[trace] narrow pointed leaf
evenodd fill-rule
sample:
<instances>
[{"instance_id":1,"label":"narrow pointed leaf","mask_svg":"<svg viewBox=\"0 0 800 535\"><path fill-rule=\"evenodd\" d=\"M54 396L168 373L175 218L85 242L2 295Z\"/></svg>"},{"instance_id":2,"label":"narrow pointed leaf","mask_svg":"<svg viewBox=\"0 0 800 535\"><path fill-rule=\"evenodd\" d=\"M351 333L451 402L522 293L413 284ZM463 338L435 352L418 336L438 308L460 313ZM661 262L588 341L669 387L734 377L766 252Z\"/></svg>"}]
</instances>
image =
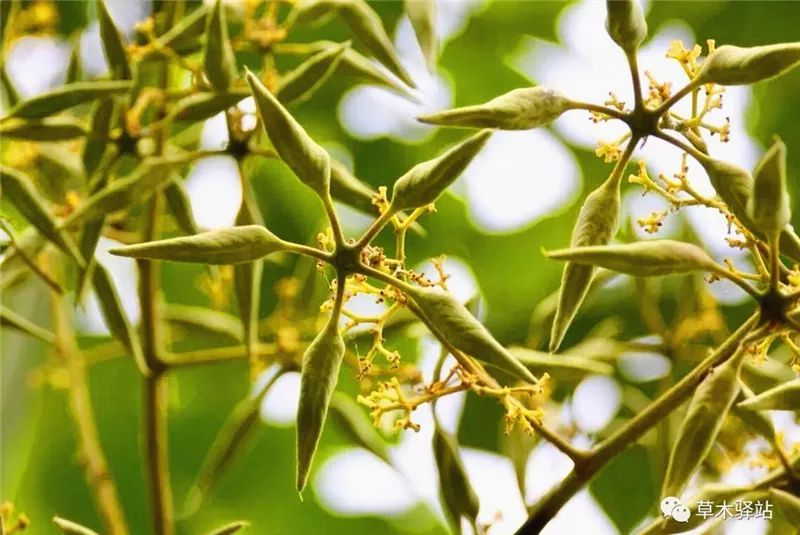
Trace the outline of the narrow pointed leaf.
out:
<instances>
[{"instance_id":1,"label":"narrow pointed leaf","mask_svg":"<svg viewBox=\"0 0 800 535\"><path fill-rule=\"evenodd\" d=\"M248 71L246 77L254 96L262 123L269 138L281 158L300 180L322 196L328 195L330 184L330 158L327 152L311 138L303 128L289 113L252 72Z\"/></svg>"},{"instance_id":2,"label":"narrow pointed leaf","mask_svg":"<svg viewBox=\"0 0 800 535\"><path fill-rule=\"evenodd\" d=\"M16 169L0 165L0 188L2 195L10 200L21 214L47 239L55 244L75 261L78 265L83 266L84 261L77 247L69 234L58 228L58 223L34 187L31 178Z\"/></svg>"},{"instance_id":3,"label":"narrow pointed leaf","mask_svg":"<svg viewBox=\"0 0 800 535\"><path fill-rule=\"evenodd\" d=\"M754 189L748 206L749 212L755 224L762 233L769 237L778 235L790 223L791 215L789 195L786 182L786 148L782 141L776 138L773 144L760 161L754 172Z\"/></svg>"},{"instance_id":4,"label":"narrow pointed leaf","mask_svg":"<svg viewBox=\"0 0 800 535\"><path fill-rule=\"evenodd\" d=\"M406 14L410 21L416 35L419 44L428 65L429 69L433 70L436 63L438 52L438 46L435 29L436 21L436 0L405 0L404 5Z\"/></svg>"},{"instance_id":5,"label":"narrow pointed leaf","mask_svg":"<svg viewBox=\"0 0 800 535\"><path fill-rule=\"evenodd\" d=\"M792 411L800 409L800 379L796 379L763 392L738 404L742 409L758 411L763 410L788 410Z\"/></svg>"},{"instance_id":6,"label":"narrow pointed leaf","mask_svg":"<svg viewBox=\"0 0 800 535\"><path fill-rule=\"evenodd\" d=\"M455 439L440 427L437 422L434 430L433 443L433 451L440 483L440 493L452 525L460 533L461 517L467 517L474 526L480 507L478 497L470 482L462 462Z\"/></svg>"},{"instance_id":7,"label":"narrow pointed leaf","mask_svg":"<svg viewBox=\"0 0 800 535\"><path fill-rule=\"evenodd\" d=\"M158 38L159 45L172 48L179 52L196 41L202 36L206 29L208 13L206 6L200 5L180 20L166 32Z\"/></svg>"},{"instance_id":8,"label":"narrow pointed leaf","mask_svg":"<svg viewBox=\"0 0 800 535\"><path fill-rule=\"evenodd\" d=\"M317 336L305 351L302 362L300 396L297 414L297 489L300 493L305 488L314 457L325 423L331 398L336 385L345 350L345 345L338 328L338 317L332 316L325 328Z\"/></svg>"},{"instance_id":9,"label":"narrow pointed leaf","mask_svg":"<svg viewBox=\"0 0 800 535\"><path fill-rule=\"evenodd\" d=\"M101 38L104 54L113 78L114 79L122 80L131 79L131 69L128 60L122 35L111 17L106 5L105 0L97 0L96 4Z\"/></svg>"},{"instance_id":10,"label":"narrow pointed leaf","mask_svg":"<svg viewBox=\"0 0 800 535\"><path fill-rule=\"evenodd\" d=\"M348 48L344 53L342 59L339 64L338 71L350 77L355 81L371 85L383 86L405 95L409 94L408 88L393 77L387 74L382 70L378 68L374 62L352 48Z\"/></svg>"},{"instance_id":11,"label":"narrow pointed leaf","mask_svg":"<svg viewBox=\"0 0 800 535\"><path fill-rule=\"evenodd\" d=\"M164 193L169 211L182 233L186 235L191 235L198 234L200 230L195 220L188 194L182 182L175 176L169 185L164 189Z\"/></svg>"},{"instance_id":12,"label":"narrow pointed leaf","mask_svg":"<svg viewBox=\"0 0 800 535\"><path fill-rule=\"evenodd\" d=\"M42 341L49 344L54 343L54 334L40 326L21 316L12 310L0 305L0 324L4 327L11 328L29 335Z\"/></svg>"},{"instance_id":13,"label":"narrow pointed leaf","mask_svg":"<svg viewBox=\"0 0 800 535\"><path fill-rule=\"evenodd\" d=\"M385 30L380 18L365 0L347 0L339 5L339 14L349 27L351 32L370 52L374 57L390 71L411 88L416 86L402 65L392 43Z\"/></svg>"},{"instance_id":14,"label":"narrow pointed leaf","mask_svg":"<svg viewBox=\"0 0 800 535\"><path fill-rule=\"evenodd\" d=\"M58 527L62 534L67 535L98 535L98 533L84 526L57 516L53 518L54 524Z\"/></svg>"},{"instance_id":15,"label":"narrow pointed leaf","mask_svg":"<svg viewBox=\"0 0 800 535\"><path fill-rule=\"evenodd\" d=\"M81 52L80 39L75 39L70 56L65 77L65 83L68 84L74 83L80 81L83 75L81 63Z\"/></svg>"},{"instance_id":16,"label":"narrow pointed leaf","mask_svg":"<svg viewBox=\"0 0 800 535\"><path fill-rule=\"evenodd\" d=\"M203 64L205 73L212 86L218 91L224 91L228 89L236 76L236 61L228 34L227 24L225 14L225 8L222 0L217 0L208 15L206 30L206 42L203 54Z\"/></svg>"},{"instance_id":17,"label":"narrow pointed leaf","mask_svg":"<svg viewBox=\"0 0 800 535\"><path fill-rule=\"evenodd\" d=\"M648 29L639 0L607 0L607 8L606 29L609 35L615 43L628 53L636 50L646 37Z\"/></svg>"},{"instance_id":18,"label":"narrow pointed leaf","mask_svg":"<svg viewBox=\"0 0 800 535\"><path fill-rule=\"evenodd\" d=\"M749 430L763 437L770 443L774 443L776 439L776 431L772 421L768 414L760 411L749 410L741 406L742 403L755 397L755 395L743 382L740 386L740 394L736 402L733 406L733 412L748 425Z\"/></svg>"},{"instance_id":19,"label":"narrow pointed leaf","mask_svg":"<svg viewBox=\"0 0 800 535\"><path fill-rule=\"evenodd\" d=\"M8 107L13 107L17 105L20 99L19 95L7 72L6 64L0 64L0 86L3 89L2 94Z\"/></svg>"},{"instance_id":20,"label":"narrow pointed leaf","mask_svg":"<svg viewBox=\"0 0 800 535\"><path fill-rule=\"evenodd\" d=\"M483 104L461 107L421 116L417 119L424 123L445 126L476 128L493 128L505 130L524 130L536 128L549 124L572 107L571 101L557 91L544 86L514 89Z\"/></svg>"},{"instance_id":21,"label":"narrow pointed leaf","mask_svg":"<svg viewBox=\"0 0 800 535\"><path fill-rule=\"evenodd\" d=\"M488 130L483 130L453 147L437 158L418 164L402 176L396 180L393 189L390 210L394 212L422 207L434 202L444 191L451 184L455 181L487 142L492 133Z\"/></svg>"},{"instance_id":22,"label":"narrow pointed leaf","mask_svg":"<svg viewBox=\"0 0 800 535\"><path fill-rule=\"evenodd\" d=\"M131 89L132 85L131 81L94 81L92 82L78 82L66 85L58 89L34 97L19 103L9 110L7 117L16 117L26 119L40 119L81 104L92 102L97 99L114 96L125 93Z\"/></svg>"},{"instance_id":23,"label":"narrow pointed leaf","mask_svg":"<svg viewBox=\"0 0 800 535\"><path fill-rule=\"evenodd\" d=\"M606 245L616 232L619 220L620 202L619 183L605 182L587 197L581 209L571 237L571 247ZM558 302L552 326L549 349L552 353L558 350L569 327L587 295L596 271L596 266L577 264L573 262L566 262L562 276Z\"/></svg>"},{"instance_id":24,"label":"narrow pointed leaf","mask_svg":"<svg viewBox=\"0 0 800 535\"><path fill-rule=\"evenodd\" d=\"M671 240L649 240L627 244L598 246L586 246L548 252L547 256L552 259L565 260L584 265L590 265L637 276L656 276L689 273L695 271L714 271L717 267L713 259L703 250L693 244Z\"/></svg>"},{"instance_id":25,"label":"narrow pointed leaf","mask_svg":"<svg viewBox=\"0 0 800 535\"><path fill-rule=\"evenodd\" d=\"M771 500L783 514L792 526L800 526L800 497L785 491L775 488L769 488L769 496Z\"/></svg>"},{"instance_id":26,"label":"narrow pointed leaf","mask_svg":"<svg viewBox=\"0 0 800 535\"><path fill-rule=\"evenodd\" d=\"M558 378L569 376L593 374L602 375L613 375L614 367L605 362L579 356L561 354L557 355L518 347L509 349L512 354L524 365L533 372L541 374L548 373Z\"/></svg>"},{"instance_id":27,"label":"narrow pointed leaf","mask_svg":"<svg viewBox=\"0 0 800 535\"><path fill-rule=\"evenodd\" d=\"M238 318L228 313L202 307L172 303L167 303L164 308L164 318L168 323L182 325L190 328L225 336L239 342L243 341L242 328Z\"/></svg>"},{"instance_id":28,"label":"narrow pointed leaf","mask_svg":"<svg viewBox=\"0 0 800 535\"><path fill-rule=\"evenodd\" d=\"M171 112L175 120L191 122L201 121L209 118L236 105L240 101L248 96L247 92L236 90L224 92L201 92L192 94L177 101Z\"/></svg>"},{"instance_id":29,"label":"narrow pointed leaf","mask_svg":"<svg viewBox=\"0 0 800 535\"><path fill-rule=\"evenodd\" d=\"M715 83L721 85L741 85L754 83L780 75L796 67L800 62L800 42L793 42L751 47L741 47L730 45L724 45L716 48L703 63L700 71L695 80L696 84Z\"/></svg>"},{"instance_id":30,"label":"narrow pointed leaf","mask_svg":"<svg viewBox=\"0 0 800 535\"><path fill-rule=\"evenodd\" d=\"M492 336L488 330L460 303L448 292L435 288L409 287L406 291L418 306L430 324L435 328L456 348L484 363L504 371L531 384L535 384L537 380L529 370Z\"/></svg>"},{"instance_id":31,"label":"narrow pointed leaf","mask_svg":"<svg viewBox=\"0 0 800 535\"><path fill-rule=\"evenodd\" d=\"M694 472L705 459L712 447L723 424L727 414L740 391L739 376L746 352L741 350L725 362L712 370L697 388L690 403L687 413L679 429L670 457L661 495L663 497L680 495Z\"/></svg>"},{"instance_id":32,"label":"narrow pointed leaf","mask_svg":"<svg viewBox=\"0 0 800 535\"><path fill-rule=\"evenodd\" d=\"M350 441L372 453L388 464L392 462L387 445L378 432L370 423L360 405L349 396L340 392L334 392L331 401L329 415L339 429Z\"/></svg>"},{"instance_id":33,"label":"narrow pointed leaf","mask_svg":"<svg viewBox=\"0 0 800 535\"><path fill-rule=\"evenodd\" d=\"M103 159L108 144L112 121L114 117L114 100L109 98L104 98L97 101L93 109L90 130L83 151L82 158L86 175L92 177Z\"/></svg>"},{"instance_id":34,"label":"narrow pointed leaf","mask_svg":"<svg viewBox=\"0 0 800 535\"><path fill-rule=\"evenodd\" d=\"M286 242L278 238L263 226L249 225L220 230L211 231L191 236L166 239L122 247L109 251L114 255L128 257L220 265L235 264L257 260L272 253L286 248Z\"/></svg>"},{"instance_id":35,"label":"narrow pointed leaf","mask_svg":"<svg viewBox=\"0 0 800 535\"><path fill-rule=\"evenodd\" d=\"M310 25L315 26L327 21L329 17L335 13L342 3L341 0L298 0L292 4L292 8L287 17L284 25L288 28L305 25Z\"/></svg>"},{"instance_id":36,"label":"narrow pointed leaf","mask_svg":"<svg viewBox=\"0 0 800 535\"><path fill-rule=\"evenodd\" d=\"M87 134L86 127L82 121L72 118L62 117L38 120L18 121L7 121L0 125L0 136L16 139L35 141L61 141L73 139Z\"/></svg>"},{"instance_id":37,"label":"narrow pointed leaf","mask_svg":"<svg viewBox=\"0 0 800 535\"><path fill-rule=\"evenodd\" d=\"M317 53L289 72L281 79L275 94L279 101L285 104L304 101L310 98L327 80L336 69L344 53L350 46L349 41Z\"/></svg>"},{"instance_id":38,"label":"narrow pointed leaf","mask_svg":"<svg viewBox=\"0 0 800 535\"><path fill-rule=\"evenodd\" d=\"M215 529L206 535L232 535L236 533L245 528L250 526L250 523L245 521L235 521Z\"/></svg>"},{"instance_id":39,"label":"narrow pointed leaf","mask_svg":"<svg viewBox=\"0 0 800 535\"><path fill-rule=\"evenodd\" d=\"M354 176L341 162L331 159L331 179L330 188L332 197L338 201L358 210L369 214L373 214L377 213L377 207L371 202L375 193L372 188Z\"/></svg>"}]
</instances>

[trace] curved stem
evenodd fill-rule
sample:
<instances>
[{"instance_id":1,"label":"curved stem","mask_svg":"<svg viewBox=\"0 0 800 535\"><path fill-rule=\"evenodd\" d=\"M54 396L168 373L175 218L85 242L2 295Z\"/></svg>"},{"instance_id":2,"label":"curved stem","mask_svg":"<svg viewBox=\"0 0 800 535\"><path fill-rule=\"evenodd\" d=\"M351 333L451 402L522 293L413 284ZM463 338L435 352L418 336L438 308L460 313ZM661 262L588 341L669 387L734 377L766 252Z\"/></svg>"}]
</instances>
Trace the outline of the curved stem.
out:
<instances>
[{"instance_id":1,"label":"curved stem","mask_svg":"<svg viewBox=\"0 0 800 535\"><path fill-rule=\"evenodd\" d=\"M627 118L627 114L616 109L601 105L578 101L570 100L570 107L573 109L577 109L591 111L604 114L617 119L625 121Z\"/></svg>"},{"instance_id":2,"label":"curved stem","mask_svg":"<svg viewBox=\"0 0 800 535\"><path fill-rule=\"evenodd\" d=\"M381 214L372 224L358 241L355 246L357 248L362 248L369 244L374 238L392 218L396 213L390 208Z\"/></svg>"},{"instance_id":3,"label":"curved stem","mask_svg":"<svg viewBox=\"0 0 800 535\"><path fill-rule=\"evenodd\" d=\"M656 114L661 114L665 113L668 109L674 105L684 97L693 91L698 85L696 81L690 81L687 85L680 89L677 93L673 94L670 98L659 106L655 111Z\"/></svg>"},{"instance_id":4,"label":"curved stem","mask_svg":"<svg viewBox=\"0 0 800 535\"><path fill-rule=\"evenodd\" d=\"M630 51L631 52L626 51L626 58L629 66L634 92L635 108L640 108L643 104L641 85L638 66L638 59L636 50Z\"/></svg>"},{"instance_id":5,"label":"curved stem","mask_svg":"<svg viewBox=\"0 0 800 535\"><path fill-rule=\"evenodd\" d=\"M701 164L710 160L710 157L694 147L673 137L661 130L658 130L655 134L656 137L665 141L682 150L690 155Z\"/></svg>"},{"instance_id":6,"label":"curved stem","mask_svg":"<svg viewBox=\"0 0 800 535\"><path fill-rule=\"evenodd\" d=\"M326 194L321 197L327 218L331 226L334 235L334 239L338 247L345 245L345 240L342 228L331 197L330 193L326 191Z\"/></svg>"},{"instance_id":7,"label":"curved stem","mask_svg":"<svg viewBox=\"0 0 800 535\"><path fill-rule=\"evenodd\" d=\"M332 263L333 259L333 256L319 249L305 245L292 242L285 242L286 249L292 252L313 258L326 263Z\"/></svg>"},{"instance_id":8,"label":"curved stem","mask_svg":"<svg viewBox=\"0 0 800 535\"><path fill-rule=\"evenodd\" d=\"M742 277L738 276L722 266L718 265L717 264L713 272L734 283L756 300L760 301L762 296L754 287L745 281Z\"/></svg>"},{"instance_id":9,"label":"curved stem","mask_svg":"<svg viewBox=\"0 0 800 535\"><path fill-rule=\"evenodd\" d=\"M637 414L608 438L593 448L581 468L577 466L563 481L536 504L530 517L517 533L539 533L568 501L606 465L618 454L636 442L641 436L674 410L680 404L691 395L710 369L731 357L739 347L741 342L758 321L760 316L755 313L744 323L717 349L672 387L654 401L645 409Z\"/></svg>"}]
</instances>

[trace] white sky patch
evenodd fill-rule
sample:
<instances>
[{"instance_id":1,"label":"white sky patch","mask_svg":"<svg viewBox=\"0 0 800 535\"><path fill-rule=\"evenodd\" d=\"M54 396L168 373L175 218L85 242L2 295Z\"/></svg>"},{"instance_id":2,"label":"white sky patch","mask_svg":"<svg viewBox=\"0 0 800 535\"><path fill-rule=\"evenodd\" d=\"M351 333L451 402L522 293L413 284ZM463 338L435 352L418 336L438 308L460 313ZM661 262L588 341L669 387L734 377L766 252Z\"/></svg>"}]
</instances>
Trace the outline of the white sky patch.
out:
<instances>
[{"instance_id":1,"label":"white sky patch","mask_svg":"<svg viewBox=\"0 0 800 535\"><path fill-rule=\"evenodd\" d=\"M595 375L586 378L577 386L573 394L571 405L574 419L580 429L590 433L599 431L607 425L618 411L621 403L621 392L618 384L610 377Z\"/></svg>"},{"instance_id":2,"label":"white sky patch","mask_svg":"<svg viewBox=\"0 0 800 535\"><path fill-rule=\"evenodd\" d=\"M513 466L509 459L494 453L470 448L460 448L465 469L479 499L480 507L478 518L479 523L493 523L488 533L492 535L513 534L525 520L527 516L522 499L518 491Z\"/></svg>"},{"instance_id":3,"label":"white sky patch","mask_svg":"<svg viewBox=\"0 0 800 535\"><path fill-rule=\"evenodd\" d=\"M25 36L13 41L6 60L6 68L9 76L15 88L22 98L28 98L47 91L63 83L69 56L71 51L68 43L63 40L50 37L34 36Z\"/></svg>"},{"instance_id":4,"label":"white sky patch","mask_svg":"<svg viewBox=\"0 0 800 535\"><path fill-rule=\"evenodd\" d=\"M260 407L260 415L263 420L271 424L286 427L294 425L299 400L300 386L300 374L296 372L288 372L276 380ZM274 371L267 370L258 381L265 381L269 379L270 374L274 375Z\"/></svg>"},{"instance_id":5,"label":"white sky patch","mask_svg":"<svg viewBox=\"0 0 800 535\"><path fill-rule=\"evenodd\" d=\"M546 129L518 132L495 132L482 150L470 164L463 174L470 214L475 222L485 231L508 232L521 228L571 202L579 189L581 172L578 165L570 151Z\"/></svg>"},{"instance_id":6,"label":"white sky patch","mask_svg":"<svg viewBox=\"0 0 800 535\"><path fill-rule=\"evenodd\" d=\"M671 368L671 361L663 355L657 353L643 352L631 352L622 354L618 360L620 372L628 379L635 382L647 382L662 378L670 372Z\"/></svg>"},{"instance_id":7,"label":"white sky patch","mask_svg":"<svg viewBox=\"0 0 800 535\"><path fill-rule=\"evenodd\" d=\"M109 253L109 249L120 247L124 244L101 236L96 251L96 259L98 263L107 269L115 287L124 311L131 323L135 325L139 321L140 313L137 291L138 274L135 260L131 258L116 256ZM78 308L76 315L76 321L81 331L100 335L108 335L109 331L102 314L95 292L92 288L86 295L85 301L82 306Z\"/></svg>"},{"instance_id":8,"label":"white sky patch","mask_svg":"<svg viewBox=\"0 0 800 535\"><path fill-rule=\"evenodd\" d=\"M452 257L446 257L443 264L444 272L450 276L446 282L448 289L459 302L464 303L474 297L479 290L476 280L469 266L459 259ZM439 280L439 275L435 268L431 262L425 262L425 263L415 266L414 270L423 274L428 279L435 282Z\"/></svg>"},{"instance_id":9,"label":"white sky patch","mask_svg":"<svg viewBox=\"0 0 800 535\"><path fill-rule=\"evenodd\" d=\"M234 226L236 215L241 204L242 194L238 168L236 163L232 158L225 156L213 156L198 160L189 173L185 185L190 201L194 217L200 227L208 229L216 229Z\"/></svg>"},{"instance_id":10,"label":"white sky patch","mask_svg":"<svg viewBox=\"0 0 800 535\"><path fill-rule=\"evenodd\" d=\"M357 448L346 450L333 456L319 469L313 481L315 491L322 505L335 513L346 515L397 515L409 510L417 501L400 474L377 457L363 449Z\"/></svg>"}]
</instances>

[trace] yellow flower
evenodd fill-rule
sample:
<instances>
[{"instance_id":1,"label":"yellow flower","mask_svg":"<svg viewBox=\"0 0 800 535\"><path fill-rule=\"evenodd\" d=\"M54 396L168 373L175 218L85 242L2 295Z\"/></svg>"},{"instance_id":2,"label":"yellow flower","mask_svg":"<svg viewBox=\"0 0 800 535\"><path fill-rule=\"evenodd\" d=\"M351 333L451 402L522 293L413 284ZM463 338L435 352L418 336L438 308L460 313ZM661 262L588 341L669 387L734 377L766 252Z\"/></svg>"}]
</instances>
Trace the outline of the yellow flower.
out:
<instances>
[{"instance_id":1,"label":"yellow flower","mask_svg":"<svg viewBox=\"0 0 800 535\"><path fill-rule=\"evenodd\" d=\"M603 158L605 163L609 163L618 160L621 155L621 151L619 146L615 143L611 143L600 141L594 153L599 157Z\"/></svg>"},{"instance_id":2,"label":"yellow flower","mask_svg":"<svg viewBox=\"0 0 800 535\"><path fill-rule=\"evenodd\" d=\"M637 220L637 224L644 229L647 233L654 234L662 227L664 218L669 214L667 210L660 212L652 212L650 216L643 218Z\"/></svg>"}]
</instances>

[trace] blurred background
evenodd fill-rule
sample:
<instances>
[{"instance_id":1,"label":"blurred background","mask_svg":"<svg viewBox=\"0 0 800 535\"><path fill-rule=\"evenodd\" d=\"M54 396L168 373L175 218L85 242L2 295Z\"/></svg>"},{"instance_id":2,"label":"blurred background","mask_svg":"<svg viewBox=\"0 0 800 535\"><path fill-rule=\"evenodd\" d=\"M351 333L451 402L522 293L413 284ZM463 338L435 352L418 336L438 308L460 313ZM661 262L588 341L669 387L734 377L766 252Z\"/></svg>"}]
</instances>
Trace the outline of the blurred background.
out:
<instances>
[{"instance_id":1,"label":"blurred background","mask_svg":"<svg viewBox=\"0 0 800 535\"><path fill-rule=\"evenodd\" d=\"M292 111L322 144L372 186L388 186L414 163L432 157L466 133L417 124L413 117L427 111L482 102L516 87L546 83L577 99L603 103L611 90L624 102L632 101L625 58L604 32L604 2L438 0L438 26L441 54L436 74L428 72L400 1L373 2L418 87L418 103L383 88L351 84L335 77L312 99ZM561 265L545 259L540 251L566 245L582 198L606 177L611 167L593 154L597 141L620 137L619 124L593 124L585 112L569 112L550 129L496 133L462 177L437 204L437 212L421 219L427 235L408 238L409 263L429 271L431 258L445 253L453 290L464 300L480 292L482 319L502 343L519 345L531 340L530 318L538 304L558 287ZM392 466L352 445L330 425L323 438L310 488L301 502L294 489L294 417L299 381L297 374L282 376L261 407L263 423L246 454L239 458L201 509L179 523L179 533L198 533L230 520L249 519L252 533L446 533L431 450L432 417L426 405L414 415L422 431L390 434ZM33 519L32 533L50 533L49 517L58 514L93 527L99 524L77 460L74 436L59 378L40 367L48 347L5 330L2 337L2 495ZM491 535L512 533L526 517L525 508L569 471L571 462L547 444L536 444L527 463L525 497L520 496L511 462L503 456L502 409L490 400L456 395L436 407L446 427L458 433L466 467L481 500L481 520L492 523ZM686 81L677 63L664 57L671 41L748 45L797 40L800 2L658 1L646 3L650 32L640 56L640 66L677 88ZM661 353L632 352L616 356L614 374L591 376L560 384L546 421L571 431L575 445L589 446L683 369ZM171 474L178 507L214 437L230 410L250 389L244 362L177 371L171 378L169 420ZM781 136L789 148L789 182L796 208L800 192L800 69L775 81L727 90L716 121L731 118L731 141L709 143L711 154L751 169L773 134ZM138 373L127 358L91 365L90 384L100 433L133 533L147 533L149 526L138 431L140 400ZM625 451L563 509L546 533L629 533L656 509L661 479L648 442ZM85 77L99 76L106 71L92 2L53 2L58 14L57 35L30 35L11 42L5 54L8 74L22 97L29 97L61 85L74 40L79 40ZM325 217L314 195L278 164L257 162L248 171L268 227L283 238L311 244ZM242 195L233 159L218 157L198 161L185 178L195 217L205 229L231 226ZM566 348L599 331L625 339L647 336L631 280L617 277L590 301L567 336ZM230 289L203 289L203 269L165 262L162 285L169 301L236 311ZM715 256L745 262L725 241L727 223L717 214L699 208L667 217L658 237L684 237L690 228ZM138 318L134 262L103 253L116 243L103 239L99 260L111 270L130 316ZM44 289L32 283L2 295L5 305L47 325ZM660 199L626 188L624 235L649 236L631 222L667 208ZM428 379L440 349L432 339L403 336L391 341L406 361L418 361ZM678 172L681 154L652 139L633 156L647 161L651 175ZM261 299L262 317L275 308L275 283L304 270L293 259L266 265ZM83 347L101 343L108 334L92 296L75 317ZM736 287L719 282L708 287L721 304L729 326L742 319L752 307ZM148 1L106 0L114 20L127 33L151 11ZM297 32L290 41L345 40L347 31L337 20ZM225 146L224 119L220 114L203 125L202 144L206 149ZM780 533L766 521L727 522L725 533ZM764 474L743 459L723 476L736 484ZM371 220L340 205L347 233L357 235ZM792 413L774 416L790 442L800 438ZM194 338L180 342L182 350L223 344L219 340ZM703 191L710 190L700 167L690 166L689 178ZM324 281L306 296L311 308L324 298ZM341 388L355 393L354 381L343 380ZM377 306L367 300L356 305L366 311ZM230 1L231 18L243 8ZM252 112L252 101L239 105Z\"/></svg>"}]
</instances>

